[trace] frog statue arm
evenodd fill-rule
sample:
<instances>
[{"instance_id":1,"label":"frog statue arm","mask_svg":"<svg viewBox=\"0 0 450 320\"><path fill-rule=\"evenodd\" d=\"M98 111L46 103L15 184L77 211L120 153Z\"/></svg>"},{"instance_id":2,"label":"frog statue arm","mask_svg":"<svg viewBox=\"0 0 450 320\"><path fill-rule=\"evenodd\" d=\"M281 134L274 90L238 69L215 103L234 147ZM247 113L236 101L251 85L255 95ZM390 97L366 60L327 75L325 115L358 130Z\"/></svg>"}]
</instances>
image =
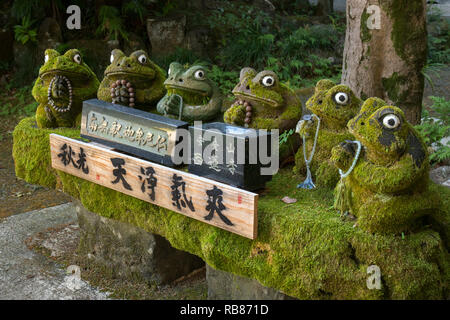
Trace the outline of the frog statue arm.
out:
<instances>
[{"instance_id":1,"label":"frog statue arm","mask_svg":"<svg viewBox=\"0 0 450 320\"><path fill-rule=\"evenodd\" d=\"M212 119L220 112L222 105L223 97L219 94L213 94L214 98L209 99L208 103L196 105L192 105L182 102L183 105L181 106L182 110L181 120L190 122L197 121L208 121ZM171 95L167 94L157 103L157 111L162 114L169 114L176 118L178 118L180 111L180 95Z\"/></svg>"},{"instance_id":2,"label":"frog statue arm","mask_svg":"<svg viewBox=\"0 0 450 320\"><path fill-rule=\"evenodd\" d=\"M32 90L32 94L34 98L38 103L43 104L47 103L48 101L47 93L47 89L44 85L44 84L43 80L39 77L38 77L35 82L34 86Z\"/></svg>"},{"instance_id":3,"label":"frog statue arm","mask_svg":"<svg viewBox=\"0 0 450 320\"><path fill-rule=\"evenodd\" d=\"M301 105L296 104L292 104L277 118L269 118L259 117L253 119L254 127L267 130L274 129L279 129L281 133L290 128L293 128L297 122L297 119L300 118L302 112ZM245 121L246 113L245 106L236 102L224 113L224 122L240 126L245 126Z\"/></svg>"},{"instance_id":4,"label":"frog statue arm","mask_svg":"<svg viewBox=\"0 0 450 320\"><path fill-rule=\"evenodd\" d=\"M97 94L98 99L105 101L110 102L112 101L111 92L110 86L106 76L100 84Z\"/></svg>"}]
</instances>

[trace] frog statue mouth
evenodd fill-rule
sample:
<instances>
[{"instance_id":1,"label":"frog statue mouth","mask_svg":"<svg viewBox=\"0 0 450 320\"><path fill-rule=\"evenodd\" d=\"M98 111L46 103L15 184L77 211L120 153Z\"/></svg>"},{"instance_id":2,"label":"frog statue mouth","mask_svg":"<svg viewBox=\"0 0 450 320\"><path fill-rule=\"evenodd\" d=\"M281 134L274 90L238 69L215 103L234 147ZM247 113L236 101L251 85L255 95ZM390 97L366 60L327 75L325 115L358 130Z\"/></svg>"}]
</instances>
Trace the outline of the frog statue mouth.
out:
<instances>
[{"instance_id":1,"label":"frog statue mouth","mask_svg":"<svg viewBox=\"0 0 450 320\"><path fill-rule=\"evenodd\" d=\"M72 106L73 100L73 90L71 81L67 77L63 75L55 75L50 81L47 92L48 102L52 108L58 112L63 113L70 111ZM64 105L64 101L68 101L68 105Z\"/></svg>"},{"instance_id":2,"label":"frog statue mouth","mask_svg":"<svg viewBox=\"0 0 450 320\"><path fill-rule=\"evenodd\" d=\"M259 103L263 104L276 108L280 106L280 103L276 101L269 98L261 97L248 93L237 91L233 91L232 93L234 94L238 101L240 100L245 101L254 105L258 104Z\"/></svg>"}]
</instances>

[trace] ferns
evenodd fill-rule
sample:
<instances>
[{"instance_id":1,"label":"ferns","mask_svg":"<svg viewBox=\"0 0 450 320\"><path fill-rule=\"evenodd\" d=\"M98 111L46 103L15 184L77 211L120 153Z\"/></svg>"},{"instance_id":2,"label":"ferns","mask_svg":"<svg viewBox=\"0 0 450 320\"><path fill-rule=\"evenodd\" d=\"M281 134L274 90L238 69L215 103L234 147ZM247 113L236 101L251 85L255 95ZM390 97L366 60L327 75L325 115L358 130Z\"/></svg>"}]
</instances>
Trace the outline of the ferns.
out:
<instances>
[{"instance_id":1,"label":"ferns","mask_svg":"<svg viewBox=\"0 0 450 320\"><path fill-rule=\"evenodd\" d=\"M450 140L448 140L444 146L442 143L442 139L450 136L450 101L442 97L430 97L434 104L430 107L431 113L424 108L423 112L422 124L414 126L422 136L426 144L436 150L430 156L430 161L439 163L450 159Z\"/></svg>"},{"instance_id":2,"label":"ferns","mask_svg":"<svg viewBox=\"0 0 450 320\"><path fill-rule=\"evenodd\" d=\"M121 16L119 11L116 7L104 5L100 8L99 15L99 26L96 30L97 34L106 34L107 38L111 38L114 40L119 40L119 36L124 39L128 41L128 34L125 30Z\"/></svg>"}]
</instances>

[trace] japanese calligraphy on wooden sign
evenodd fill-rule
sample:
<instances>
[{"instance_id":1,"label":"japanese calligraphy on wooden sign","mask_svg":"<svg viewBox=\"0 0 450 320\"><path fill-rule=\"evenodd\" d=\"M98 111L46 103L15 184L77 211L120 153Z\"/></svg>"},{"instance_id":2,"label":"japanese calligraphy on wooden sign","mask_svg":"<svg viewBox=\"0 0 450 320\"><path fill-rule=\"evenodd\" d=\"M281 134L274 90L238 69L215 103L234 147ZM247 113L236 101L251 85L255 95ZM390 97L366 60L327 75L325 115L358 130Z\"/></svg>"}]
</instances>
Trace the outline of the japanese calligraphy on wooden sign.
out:
<instances>
[{"instance_id":1,"label":"japanese calligraphy on wooden sign","mask_svg":"<svg viewBox=\"0 0 450 320\"><path fill-rule=\"evenodd\" d=\"M154 204L251 239L255 239L257 235L257 194L185 172L117 152L100 146L96 143L87 143L55 134L50 134L50 143L52 167L70 174Z\"/></svg>"},{"instance_id":2,"label":"japanese calligraphy on wooden sign","mask_svg":"<svg viewBox=\"0 0 450 320\"><path fill-rule=\"evenodd\" d=\"M166 165L173 166L171 155L176 144L179 140L177 133L177 128L187 128L188 124L185 122L164 117L154 114L118 105L95 99L91 99L83 102L83 108L81 126L81 136L90 140L115 148L115 149L137 155L146 159Z\"/></svg>"}]
</instances>

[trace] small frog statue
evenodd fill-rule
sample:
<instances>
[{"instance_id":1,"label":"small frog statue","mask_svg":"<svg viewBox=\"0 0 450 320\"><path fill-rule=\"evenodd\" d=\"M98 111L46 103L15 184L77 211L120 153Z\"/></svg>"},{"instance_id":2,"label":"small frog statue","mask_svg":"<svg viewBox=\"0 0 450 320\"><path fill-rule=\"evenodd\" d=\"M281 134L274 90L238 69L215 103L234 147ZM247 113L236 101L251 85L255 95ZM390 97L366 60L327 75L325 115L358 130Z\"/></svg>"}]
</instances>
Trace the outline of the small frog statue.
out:
<instances>
[{"instance_id":1,"label":"small frog statue","mask_svg":"<svg viewBox=\"0 0 450 320\"><path fill-rule=\"evenodd\" d=\"M314 94L310 97L306 103L306 108L314 115L306 115L297 124L296 130L304 140L305 144L296 152L294 172L303 174L308 173L308 175L312 174L318 185L324 187L334 188L339 179L339 173L335 166L329 161L332 148L340 142L346 140L351 140L352 136L347 129L347 122L357 114L361 106L362 102L347 85L337 85L329 79L324 79L317 82ZM298 187L305 188L309 188L307 183L299 184ZM309 185L312 189L315 186L311 176ZM311 171L307 170L307 164L305 160L309 162L308 165Z\"/></svg>"},{"instance_id":2,"label":"small frog statue","mask_svg":"<svg viewBox=\"0 0 450 320\"><path fill-rule=\"evenodd\" d=\"M141 109L148 111L152 109L165 93L165 89L163 85L165 78L165 72L148 58L148 54L142 50L135 51L128 57L119 49L112 50L110 60L111 64L106 68L103 79L97 94L98 99L105 101L123 105L128 107Z\"/></svg>"},{"instance_id":3,"label":"small frog statue","mask_svg":"<svg viewBox=\"0 0 450 320\"><path fill-rule=\"evenodd\" d=\"M33 97L39 104L36 113L36 121L39 128L71 127L80 126L82 105L82 101L95 97L99 84L97 77L83 60L80 52L76 49L68 50L64 55L60 55L56 50L50 49L46 49L45 54L44 65L40 68L38 77L35 82L32 92Z\"/></svg>"},{"instance_id":4,"label":"small frog statue","mask_svg":"<svg viewBox=\"0 0 450 320\"><path fill-rule=\"evenodd\" d=\"M194 65L188 68L183 67L179 62L172 62L169 67L168 74L168 78L164 83L167 90L166 95L158 102L157 107L158 112L167 116L189 122L198 121L210 121L216 119L221 112L223 98L218 87L208 76L206 68L200 65Z\"/></svg>"},{"instance_id":5,"label":"small frog statue","mask_svg":"<svg viewBox=\"0 0 450 320\"><path fill-rule=\"evenodd\" d=\"M265 70L258 73L252 68L246 67L241 70L239 82L232 92L237 99L224 114L224 122L235 125L258 129L279 129L281 134L287 130L295 128L296 123L300 120L302 113L302 103L293 90L280 82L277 75L273 71Z\"/></svg>"},{"instance_id":6,"label":"small frog statue","mask_svg":"<svg viewBox=\"0 0 450 320\"><path fill-rule=\"evenodd\" d=\"M364 103L358 115L348 122L349 131L354 135L356 140L343 142L333 148L331 160L340 170L342 178L336 188L335 193L335 207L342 212L348 212L357 218L357 224L363 229L372 233L396 233L411 231L420 226L420 219L426 215L432 213L440 207L439 195L429 188L429 163L427 149L423 141L415 129L408 123L402 110L396 107L380 103L380 99L369 98ZM361 146L360 153L356 151L355 144ZM358 153L360 159L354 159Z\"/></svg>"}]
</instances>

